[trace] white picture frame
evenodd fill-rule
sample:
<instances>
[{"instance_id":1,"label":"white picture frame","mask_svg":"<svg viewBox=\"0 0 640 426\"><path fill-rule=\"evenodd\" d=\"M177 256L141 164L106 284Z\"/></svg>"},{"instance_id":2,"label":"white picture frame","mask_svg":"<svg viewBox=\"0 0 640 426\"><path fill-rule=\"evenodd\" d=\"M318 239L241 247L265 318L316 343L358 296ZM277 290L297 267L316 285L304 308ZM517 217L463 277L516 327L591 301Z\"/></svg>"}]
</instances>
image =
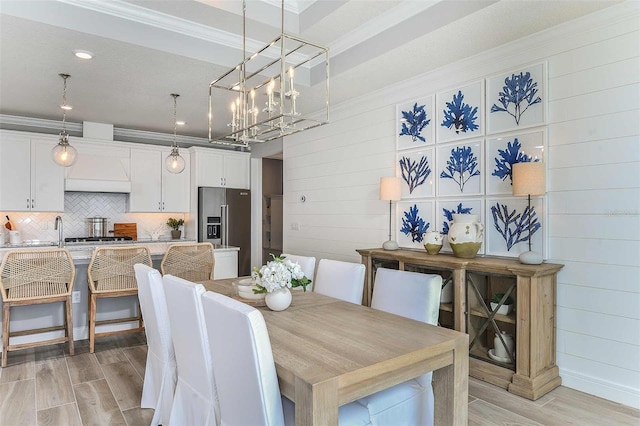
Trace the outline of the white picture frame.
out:
<instances>
[{"instance_id":1,"label":"white picture frame","mask_svg":"<svg viewBox=\"0 0 640 426\"><path fill-rule=\"evenodd\" d=\"M523 232L527 233L528 222L521 217L528 204L527 197L514 197L494 198L486 198L485 213L486 220L485 227L486 254L491 255L517 258L523 252L528 250L528 240L517 242L522 236L518 237L517 227L524 228ZM531 204L541 228L533 231L532 250L541 253L546 260L546 226L545 201L544 196L531 197ZM494 221L493 209L499 210L498 219ZM506 220L510 223L506 224L502 217L520 218L516 220Z\"/></svg>"},{"instance_id":2,"label":"white picture frame","mask_svg":"<svg viewBox=\"0 0 640 426\"><path fill-rule=\"evenodd\" d=\"M511 168L514 163L525 161L544 161L546 149L546 129L539 129L537 130L497 135L486 138L486 152L485 163L486 165L485 176L486 195L496 195L501 194L508 195L512 195L512 183Z\"/></svg>"},{"instance_id":3,"label":"white picture frame","mask_svg":"<svg viewBox=\"0 0 640 426\"><path fill-rule=\"evenodd\" d=\"M441 199L437 200L436 204L435 221L437 226L436 230L446 236L448 233L448 227L453 218L449 219L444 210L451 214L465 213L478 215L481 224L485 224L484 198L456 198L454 199ZM443 238L443 246L441 251L451 253L452 251L447 237ZM484 242L477 254L484 254ZM447 226L444 225L447 221Z\"/></svg>"},{"instance_id":4,"label":"white picture frame","mask_svg":"<svg viewBox=\"0 0 640 426\"><path fill-rule=\"evenodd\" d=\"M426 97L421 98L396 105L396 149L400 150L418 148L435 144L435 136L434 97L435 96L431 95ZM425 111L427 124L421 129L420 123L414 123L413 127L408 123L404 113L406 113L410 116L416 116L416 110L420 110L421 107Z\"/></svg>"},{"instance_id":5,"label":"white picture frame","mask_svg":"<svg viewBox=\"0 0 640 426\"><path fill-rule=\"evenodd\" d=\"M436 139L437 143L442 143L472 138L477 138L484 135L484 123L485 119L484 112L485 105L484 92L484 81L482 80L440 92L436 95ZM459 110L463 108L469 107L470 111L464 112Z\"/></svg>"},{"instance_id":6,"label":"white picture frame","mask_svg":"<svg viewBox=\"0 0 640 426\"><path fill-rule=\"evenodd\" d=\"M420 249L424 250L424 233L434 229L434 209L435 203L431 200L412 200L408 201L399 201L396 205L396 218L397 241L400 247L414 249ZM411 232L416 229L405 214L405 211L408 215L414 207L417 207L417 218L421 219L428 225L423 232ZM407 228L404 228L404 221L409 224ZM403 227L408 233L403 232Z\"/></svg>"},{"instance_id":7,"label":"white picture frame","mask_svg":"<svg viewBox=\"0 0 640 426\"><path fill-rule=\"evenodd\" d=\"M431 147L414 150L397 151L396 156L396 175L402 179L402 199L430 197L435 196L435 180L436 173L435 150Z\"/></svg>"},{"instance_id":8,"label":"white picture frame","mask_svg":"<svg viewBox=\"0 0 640 426\"><path fill-rule=\"evenodd\" d=\"M476 196L484 194L484 139L478 139L459 142L438 146L436 152L436 162L437 196ZM466 163L466 168L461 175L459 170L461 165Z\"/></svg>"},{"instance_id":9,"label":"white picture frame","mask_svg":"<svg viewBox=\"0 0 640 426\"><path fill-rule=\"evenodd\" d=\"M547 120L547 61L523 67L508 72L504 72L487 78L486 92L487 135L492 134L523 129L546 124ZM520 92L518 97L516 88L520 89L521 83L533 86L525 90L525 96Z\"/></svg>"}]
</instances>

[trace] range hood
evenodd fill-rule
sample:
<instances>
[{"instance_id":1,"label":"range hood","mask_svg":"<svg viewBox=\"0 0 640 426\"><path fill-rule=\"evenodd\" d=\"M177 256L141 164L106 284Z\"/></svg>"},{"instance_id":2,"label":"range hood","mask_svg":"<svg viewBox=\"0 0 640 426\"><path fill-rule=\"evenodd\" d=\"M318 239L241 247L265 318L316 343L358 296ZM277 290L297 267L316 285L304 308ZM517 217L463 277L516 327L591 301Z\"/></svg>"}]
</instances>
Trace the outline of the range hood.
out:
<instances>
[{"instance_id":1,"label":"range hood","mask_svg":"<svg viewBox=\"0 0 640 426\"><path fill-rule=\"evenodd\" d=\"M131 184L129 175L130 165L129 156L117 155L91 154L86 152L82 154L79 153L75 164L66 170L65 185L65 191L94 192L131 193Z\"/></svg>"}]
</instances>

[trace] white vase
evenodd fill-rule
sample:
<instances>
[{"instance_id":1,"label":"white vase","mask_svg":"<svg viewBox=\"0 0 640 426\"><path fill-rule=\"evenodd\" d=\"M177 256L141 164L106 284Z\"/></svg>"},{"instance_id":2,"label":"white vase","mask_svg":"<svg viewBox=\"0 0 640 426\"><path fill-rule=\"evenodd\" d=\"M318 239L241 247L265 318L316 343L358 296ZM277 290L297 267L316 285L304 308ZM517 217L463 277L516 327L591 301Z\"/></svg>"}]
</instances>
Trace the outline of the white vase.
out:
<instances>
[{"instance_id":1,"label":"white vase","mask_svg":"<svg viewBox=\"0 0 640 426\"><path fill-rule=\"evenodd\" d=\"M280 311L284 310L290 306L292 300L292 296L289 288L283 287L285 288L280 288L272 292L266 294L265 299L265 303L271 310L276 311Z\"/></svg>"},{"instance_id":2,"label":"white vase","mask_svg":"<svg viewBox=\"0 0 640 426\"><path fill-rule=\"evenodd\" d=\"M453 214L453 220L450 224L448 235L448 239L453 252L456 257L465 258L471 258L475 257L481 246L484 236L484 227L479 221L479 216L471 214Z\"/></svg>"}]
</instances>

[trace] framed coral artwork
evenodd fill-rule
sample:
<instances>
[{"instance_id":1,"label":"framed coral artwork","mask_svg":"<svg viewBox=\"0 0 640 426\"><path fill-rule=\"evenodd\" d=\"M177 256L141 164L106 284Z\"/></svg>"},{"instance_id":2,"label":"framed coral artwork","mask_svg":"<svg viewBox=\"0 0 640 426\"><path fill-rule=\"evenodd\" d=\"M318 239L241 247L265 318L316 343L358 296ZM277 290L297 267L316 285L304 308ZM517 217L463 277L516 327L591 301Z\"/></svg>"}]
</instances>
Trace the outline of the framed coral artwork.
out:
<instances>
[{"instance_id":1,"label":"framed coral artwork","mask_svg":"<svg viewBox=\"0 0 640 426\"><path fill-rule=\"evenodd\" d=\"M542 125L546 123L546 105L547 101L546 86L546 62L544 62L513 71L500 74L487 79L486 90L487 134L491 134Z\"/></svg>"},{"instance_id":2,"label":"framed coral artwork","mask_svg":"<svg viewBox=\"0 0 640 426\"><path fill-rule=\"evenodd\" d=\"M450 144L438 146L436 156L437 196L483 195L484 168L483 165L483 140L476 140L462 143Z\"/></svg>"},{"instance_id":3,"label":"framed coral artwork","mask_svg":"<svg viewBox=\"0 0 640 426\"><path fill-rule=\"evenodd\" d=\"M402 181L402 199L422 197L431 197L435 195L435 160L434 147L416 150L406 151L399 151L396 155L396 175L401 177Z\"/></svg>"},{"instance_id":4,"label":"framed coral artwork","mask_svg":"<svg viewBox=\"0 0 640 426\"><path fill-rule=\"evenodd\" d=\"M405 103L396 106L396 146L398 150L416 148L434 144L435 140L434 129L435 125L434 118L434 96L427 97Z\"/></svg>"},{"instance_id":5,"label":"framed coral artwork","mask_svg":"<svg viewBox=\"0 0 640 426\"><path fill-rule=\"evenodd\" d=\"M436 205L435 222L435 229L445 235L448 234L450 224L453 219L453 214L477 214L480 219L480 223L485 224L484 213L484 200L479 198L469 198L465 199L442 199L437 201ZM447 238L444 238L442 252L452 252ZM478 254L484 254L484 245L483 243Z\"/></svg>"},{"instance_id":6,"label":"framed coral artwork","mask_svg":"<svg viewBox=\"0 0 640 426\"><path fill-rule=\"evenodd\" d=\"M400 247L407 248L415 248L424 249L424 234L428 231L435 229L434 216L434 201L399 201L396 206L396 214L397 222L396 226L397 232L397 241Z\"/></svg>"},{"instance_id":7,"label":"framed coral artwork","mask_svg":"<svg viewBox=\"0 0 640 426\"><path fill-rule=\"evenodd\" d=\"M485 254L490 255L518 257L520 253L528 250L529 237L531 238L532 250L543 254L543 258L546 258L546 243L543 230L545 225L544 220L544 197L531 197L531 211L529 211L526 197L513 197L511 198L486 198L485 227L485 239L486 245ZM529 232L529 217L531 221L531 232Z\"/></svg>"},{"instance_id":8,"label":"framed coral artwork","mask_svg":"<svg viewBox=\"0 0 640 426\"><path fill-rule=\"evenodd\" d=\"M479 81L468 85L444 91L437 94L436 101L436 138L438 143L447 142L477 137L484 135L484 88L483 81Z\"/></svg>"},{"instance_id":9,"label":"framed coral artwork","mask_svg":"<svg viewBox=\"0 0 640 426\"><path fill-rule=\"evenodd\" d=\"M526 133L522 132L505 135L501 135L497 137L488 137L486 140L486 170L485 174L486 182L486 194L501 194L512 195L512 168L513 164L521 162L544 161L544 155L546 143L546 129Z\"/></svg>"}]
</instances>

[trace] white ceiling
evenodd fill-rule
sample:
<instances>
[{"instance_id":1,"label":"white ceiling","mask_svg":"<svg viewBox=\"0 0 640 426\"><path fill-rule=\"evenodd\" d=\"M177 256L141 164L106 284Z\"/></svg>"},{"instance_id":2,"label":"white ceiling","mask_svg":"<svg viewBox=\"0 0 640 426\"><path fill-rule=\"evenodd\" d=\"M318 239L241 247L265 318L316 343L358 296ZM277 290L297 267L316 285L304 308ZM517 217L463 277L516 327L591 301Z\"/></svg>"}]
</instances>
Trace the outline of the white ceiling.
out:
<instances>
[{"instance_id":1,"label":"white ceiling","mask_svg":"<svg viewBox=\"0 0 640 426\"><path fill-rule=\"evenodd\" d=\"M184 136L207 137L208 86L212 80L242 60L242 3L238 0L173 0L169 1L73 0L46 1L0 0L0 112L3 124L15 116L61 121L62 72L70 74L68 82L68 103L74 107L66 116L70 122L88 121L113 124L117 128L173 133L173 93L179 93L178 118L188 123L177 131ZM352 98L615 4L620 1L428 0L285 0L285 30L312 42L329 47L331 59L331 100L333 104ZM280 32L280 2L276 0L248 0L247 5L247 50L251 51L274 39ZM94 52L95 59L84 61L73 57L74 48Z\"/></svg>"}]
</instances>

